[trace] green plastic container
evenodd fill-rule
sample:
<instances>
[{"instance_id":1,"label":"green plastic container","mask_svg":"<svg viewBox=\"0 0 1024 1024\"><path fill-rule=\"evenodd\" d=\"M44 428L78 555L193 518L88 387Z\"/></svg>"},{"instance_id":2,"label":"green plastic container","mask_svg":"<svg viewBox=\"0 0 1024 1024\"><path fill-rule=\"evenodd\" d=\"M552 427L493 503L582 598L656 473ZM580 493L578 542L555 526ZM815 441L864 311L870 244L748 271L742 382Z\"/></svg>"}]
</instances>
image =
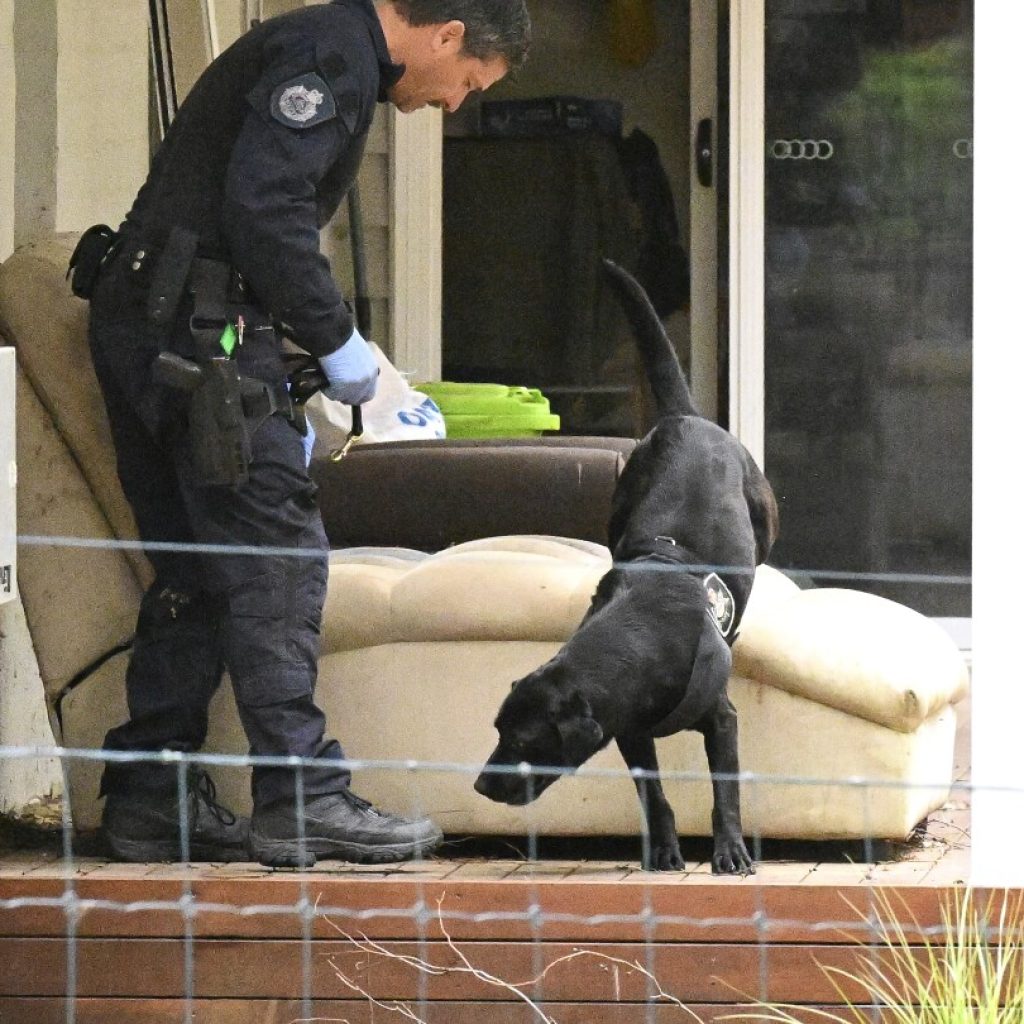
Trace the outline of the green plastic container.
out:
<instances>
[{"instance_id":1,"label":"green plastic container","mask_svg":"<svg viewBox=\"0 0 1024 1024\"><path fill-rule=\"evenodd\" d=\"M444 416L447 436L451 438L490 438L539 436L545 431L559 430L560 418L551 413L549 402L537 389L484 383L463 383L442 381L415 385L416 389L429 396L437 405Z\"/></svg>"}]
</instances>

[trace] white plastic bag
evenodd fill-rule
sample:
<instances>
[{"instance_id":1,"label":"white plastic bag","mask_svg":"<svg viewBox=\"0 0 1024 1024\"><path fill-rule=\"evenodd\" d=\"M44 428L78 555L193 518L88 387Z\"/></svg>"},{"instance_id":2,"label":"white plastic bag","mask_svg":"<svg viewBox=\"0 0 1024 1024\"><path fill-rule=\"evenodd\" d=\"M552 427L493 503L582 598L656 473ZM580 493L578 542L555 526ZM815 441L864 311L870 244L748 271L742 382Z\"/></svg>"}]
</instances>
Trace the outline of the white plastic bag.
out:
<instances>
[{"instance_id":1,"label":"white plastic bag","mask_svg":"<svg viewBox=\"0 0 1024 1024\"><path fill-rule=\"evenodd\" d=\"M377 391L373 399L362 407L364 432L358 444L446 437L443 415L432 399L414 389L374 343L370 342L380 368ZM328 399L319 392L306 403L306 412L316 432L315 457L320 457L343 445L351 429L351 407Z\"/></svg>"}]
</instances>

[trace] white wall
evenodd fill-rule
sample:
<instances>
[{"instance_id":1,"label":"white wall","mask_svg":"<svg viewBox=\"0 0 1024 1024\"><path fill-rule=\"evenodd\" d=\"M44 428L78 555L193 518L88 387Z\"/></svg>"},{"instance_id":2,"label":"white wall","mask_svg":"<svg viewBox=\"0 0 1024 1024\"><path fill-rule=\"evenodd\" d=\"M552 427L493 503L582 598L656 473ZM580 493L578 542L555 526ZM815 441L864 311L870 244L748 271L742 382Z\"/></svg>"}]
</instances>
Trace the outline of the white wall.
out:
<instances>
[{"instance_id":1,"label":"white wall","mask_svg":"<svg viewBox=\"0 0 1024 1024\"><path fill-rule=\"evenodd\" d=\"M102 220L117 225L131 204L146 175L149 158L148 124L149 104L148 6L135 0L58 0L57 39L57 103L56 230L75 231Z\"/></svg>"},{"instance_id":2,"label":"white wall","mask_svg":"<svg viewBox=\"0 0 1024 1024\"><path fill-rule=\"evenodd\" d=\"M56 97L56 31L57 15L56 0L14 0L14 151L15 165L13 224L15 247L53 229L56 203L57 126Z\"/></svg>"},{"instance_id":3,"label":"white wall","mask_svg":"<svg viewBox=\"0 0 1024 1024\"><path fill-rule=\"evenodd\" d=\"M148 18L146 5L134 0L0 0L0 258L6 257L14 247L51 232L80 230L99 220L118 223L130 205L144 177L148 161Z\"/></svg>"}]
</instances>

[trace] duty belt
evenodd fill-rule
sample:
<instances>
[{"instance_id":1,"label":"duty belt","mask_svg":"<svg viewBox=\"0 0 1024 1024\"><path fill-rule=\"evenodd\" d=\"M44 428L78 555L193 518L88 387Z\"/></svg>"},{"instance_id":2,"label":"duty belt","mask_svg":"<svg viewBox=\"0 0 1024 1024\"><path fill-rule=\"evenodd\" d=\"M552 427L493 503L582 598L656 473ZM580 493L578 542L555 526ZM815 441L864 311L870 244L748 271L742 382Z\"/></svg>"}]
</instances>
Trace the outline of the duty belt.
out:
<instances>
[{"instance_id":1,"label":"duty belt","mask_svg":"<svg viewBox=\"0 0 1024 1024\"><path fill-rule=\"evenodd\" d=\"M198 234L176 226L169 233L165 244L161 246L131 231L118 238L118 245L125 247L127 260L131 273L141 276L144 282L148 277L147 316L155 324L169 324L175 316L186 290L197 295L203 279L217 280L216 287L224 289L220 296L211 293L206 301L211 306L217 303L247 303L253 301L253 296L241 273L224 261L198 255Z\"/></svg>"},{"instance_id":2,"label":"duty belt","mask_svg":"<svg viewBox=\"0 0 1024 1024\"><path fill-rule=\"evenodd\" d=\"M252 454L251 445L252 418L261 421L279 411L294 420L294 410L285 390L239 374L233 346L221 346L229 331L228 290L232 269L226 262L196 257L198 235L181 227L171 230L167 243L154 266L146 310L151 322L169 327L179 307L187 283L194 299L189 324L195 350L193 361L165 349L156 358L154 373L163 383L190 393L189 424L193 469L199 482L208 486L236 488L246 483ZM143 249L131 254L133 270L139 270L147 255Z\"/></svg>"}]
</instances>

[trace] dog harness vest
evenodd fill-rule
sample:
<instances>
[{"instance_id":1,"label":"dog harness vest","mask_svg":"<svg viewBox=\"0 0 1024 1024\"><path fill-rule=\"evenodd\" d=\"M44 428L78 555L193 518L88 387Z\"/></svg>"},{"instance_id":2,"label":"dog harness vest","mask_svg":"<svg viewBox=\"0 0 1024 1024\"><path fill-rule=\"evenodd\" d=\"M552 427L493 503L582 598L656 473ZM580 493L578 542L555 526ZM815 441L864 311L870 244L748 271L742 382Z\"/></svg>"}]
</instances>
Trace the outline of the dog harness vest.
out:
<instances>
[{"instance_id":1,"label":"dog harness vest","mask_svg":"<svg viewBox=\"0 0 1024 1024\"><path fill-rule=\"evenodd\" d=\"M707 604L707 611L718 632L727 640L735 626L736 604L735 599L727 585L715 571L707 571L710 567L699 562L691 552L677 544L673 537L659 535L654 538L655 545L654 549L639 556L631 556L636 560L661 558L678 562L693 574L705 573L702 579L706 594Z\"/></svg>"}]
</instances>

